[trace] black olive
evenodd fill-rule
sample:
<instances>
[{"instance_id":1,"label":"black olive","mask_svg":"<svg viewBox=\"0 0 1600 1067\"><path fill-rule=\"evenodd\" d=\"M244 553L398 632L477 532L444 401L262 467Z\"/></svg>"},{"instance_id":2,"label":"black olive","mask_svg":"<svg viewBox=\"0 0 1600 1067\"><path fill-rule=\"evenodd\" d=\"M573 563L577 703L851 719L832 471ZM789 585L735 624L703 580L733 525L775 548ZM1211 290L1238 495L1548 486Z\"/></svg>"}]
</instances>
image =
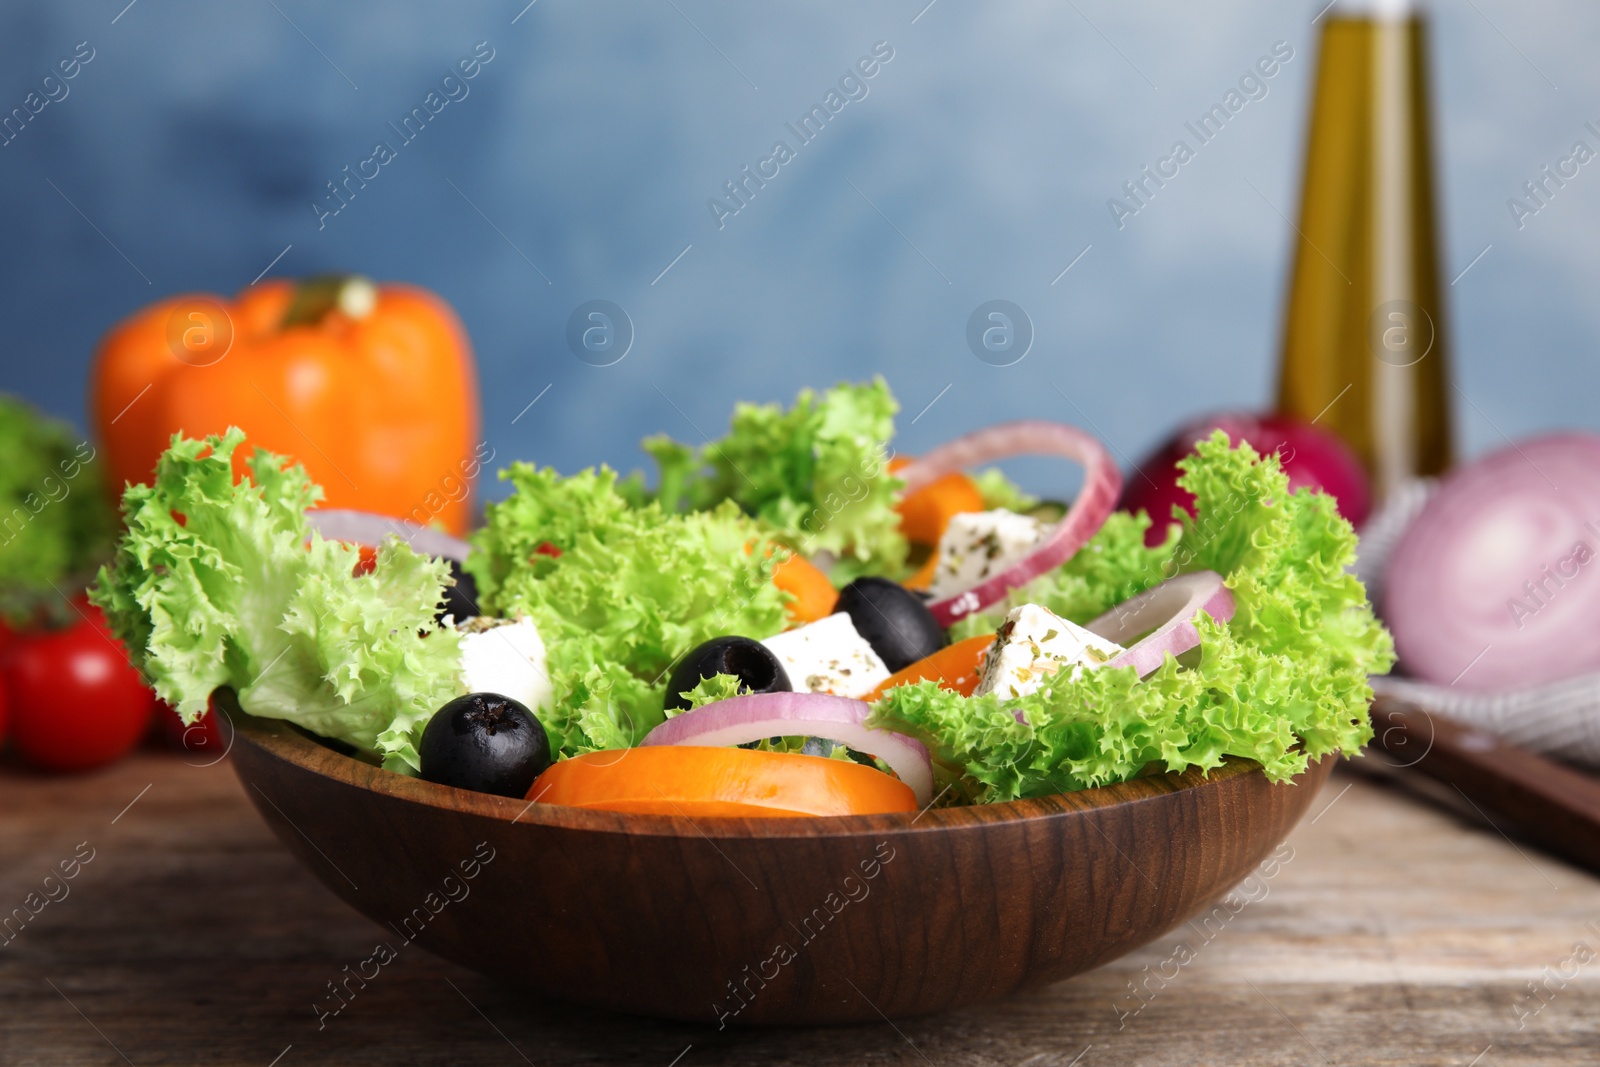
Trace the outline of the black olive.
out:
<instances>
[{"instance_id":1,"label":"black olive","mask_svg":"<svg viewBox=\"0 0 1600 1067\"><path fill-rule=\"evenodd\" d=\"M791 692L791 683L783 666L772 652L759 642L740 636L722 636L705 642L689 652L673 669L669 677L664 704L667 709L686 710L691 705L680 695L695 688L701 680L720 674L733 675L741 681L740 693Z\"/></svg>"},{"instance_id":2,"label":"black olive","mask_svg":"<svg viewBox=\"0 0 1600 1067\"><path fill-rule=\"evenodd\" d=\"M454 583L447 586L443 597L435 616L441 621L445 615L451 615L456 623L481 615L477 604L478 592L474 577L462 569L458 561L451 558L448 562Z\"/></svg>"},{"instance_id":3,"label":"black olive","mask_svg":"<svg viewBox=\"0 0 1600 1067\"><path fill-rule=\"evenodd\" d=\"M914 593L895 582L881 577L863 577L855 580L841 590L835 611L848 613L856 630L871 646L891 672L897 671L939 650L946 644L946 634L923 601Z\"/></svg>"},{"instance_id":4,"label":"black olive","mask_svg":"<svg viewBox=\"0 0 1600 1067\"><path fill-rule=\"evenodd\" d=\"M550 765L552 758L548 737L542 725L522 703L496 693L473 693L450 700L435 713L424 730L419 747L422 778L433 782L479 792L523 798L538 775Z\"/></svg>"}]
</instances>

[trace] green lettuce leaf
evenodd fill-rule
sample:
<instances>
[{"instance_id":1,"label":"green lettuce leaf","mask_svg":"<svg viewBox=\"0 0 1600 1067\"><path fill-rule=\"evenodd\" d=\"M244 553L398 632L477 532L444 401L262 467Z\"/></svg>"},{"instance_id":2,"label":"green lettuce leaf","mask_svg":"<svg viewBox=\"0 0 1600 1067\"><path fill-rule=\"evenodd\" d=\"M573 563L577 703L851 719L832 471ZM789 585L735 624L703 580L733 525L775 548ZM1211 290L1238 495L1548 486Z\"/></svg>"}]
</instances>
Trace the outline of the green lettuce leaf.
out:
<instances>
[{"instance_id":1,"label":"green lettuce leaf","mask_svg":"<svg viewBox=\"0 0 1600 1067\"><path fill-rule=\"evenodd\" d=\"M540 713L554 745L565 755L635 744L664 719L665 673L681 655L713 636L737 634L758 639L780 632L785 626L784 597L770 581L779 548L766 528L726 500L706 511L672 514L653 501L633 507L610 469L588 470L564 479L554 471L519 462L500 473L516 488L510 497L487 508L486 525L472 537L476 551L466 565L478 583L481 607L489 614L531 616L546 644L555 706Z\"/></svg>"},{"instance_id":2,"label":"green lettuce leaf","mask_svg":"<svg viewBox=\"0 0 1600 1067\"><path fill-rule=\"evenodd\" d=\"M1228 624L1202 619L1199 664L1182 669L1173 658L1141 682L1131 668L1057 674L1046 688L1019 700L962 697L929 683L890 689L874 708L870 724L913 734L928 743L943 776L970 800L997 801L1091 787L1128 779L1152 764L1170 771L1217 767L1226 756L1257 760L1274 781L1291 778L1311 760L1333 752L1356 753L1370 737L1368 674L1385 672L1393 663L1392 640L1376 620L1359 581L1345 570L1354 558L1356 536L1327 496L1303 490L1292 496L1275 455L1262 459L1247 445L1232 449L1219 431L1184 462L1183 484L1196 496L1196 518L1184 522L1177 544L1142 555L1131 550L1132 526L1111 536L1129 550L1107 554L1092 584L1062 597L1081 617L1098 613L1093 590L1149 584L1174 573L1213 568L1224 575L1236 599L1236 615Z\"/></svg>"},{"instance_id":3,"label":"green lettuce leaf","mask_svg":"<svg viewBox=\"0 0 1600 1067\"><path fill-rule=\"evenodd\" d=\"M694 710L711 703L739 696L743 688L743 682L736 676L721 673L700 679L694 688L680 694L690 705L687 710ZM681 713L681 710L674 709L667 712L667 717Z\"/></svg>"},{"instance_id":4,"label":"green lettuce leaf","mask_svg":"<svg viewBox=\"0 0 1600 1067\"><path fill-rule=\"evenodd\" d=\"M114 516L106 499L94 447L64 424L47 418L21 401L0 394L0 558L0 618L18 625L55 606L71 616L71 609L62 598L81 591L96 567L110 555Z\"/></svg>"},{"instance_id":5,"label":"green lettuce leaf","mask_svg":"<svg viewBox=\"0 0 1600 1067\"><path fill-rule=\"evenodd\" d=\"M1026 513L1040 503L1040 498L1025 492L1017 486L998 468L988 468L969 475L981 494L986 510L1006 509L1018 513Z\"/></svg>"},{"instance_id":6,"label":"green lettuce leaf","mask_svg":"<svg viewBox=\"0 0 1600 1067\"><path fill-rule=\"evenodd\" d=\"M889 450L898 406L882 378L863 384L842 383L820 395L805 389L787 411L776 404L738 404L727 435L698 449L659 435L642 443L659 468L655 498L668 510L705 510L730 500L772 528L783 543L809 556L824 551L851 558L874 572L894 572L904 564L907 548L892 507L902 482L888 474ZM637 482L625 490L639 500Z\"/></svg>"},{"instance_id":7,"label":"green lettuce leaf","mask_svg":"<svg viewBox=\"0 0 1600 1067\"><path fill-rule=\"evenodd\" d=\"M232 686L243 709L258 717L281 719L380 754L389 768L412 773L419 767L414 740L435 710L460 692L459 637L453 629L436 625L434 613L449 579L447 564L421 556L392 536L378 551L371 574L354 576L360 549L312 533L303 513L323 495L301 467L258 449L249 462L250 476L234 482L230 459L245 435L232 427L224 436L192 441L177 434L158 464L153 484L128 487L122 500L126 529L112 562L101 569L91 595L155 691L189 723L200 718L214 689Z\"/></svg>"}]
</instances>

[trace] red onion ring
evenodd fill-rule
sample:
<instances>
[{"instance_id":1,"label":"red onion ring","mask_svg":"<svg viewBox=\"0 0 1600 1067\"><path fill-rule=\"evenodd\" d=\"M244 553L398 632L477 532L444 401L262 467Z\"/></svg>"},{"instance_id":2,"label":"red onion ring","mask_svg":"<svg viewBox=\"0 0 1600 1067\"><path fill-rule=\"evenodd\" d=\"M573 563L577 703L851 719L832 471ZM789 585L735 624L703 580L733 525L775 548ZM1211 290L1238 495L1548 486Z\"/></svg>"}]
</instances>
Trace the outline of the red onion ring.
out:
<instances>
[{"instance_id":1,"label":"red onion ring","mask_svg":"<svg viewBox=\"0 0 1600 1067\"><path fill-rule=\"evenodd\" d=\"M307 521L326 539L345 541L378 548L389 534L395 534L420 554L463 562L467 557L471 548L466 542L432 528L418 525L407 520L349 509L313 509L306 512Z\"/></svg>"},{"instance_id":2,"label":"red onion ring","mask_svg":"<svg viewBox=\"0 0 1600 1067\"><path fill-rule=\"evenodd\" d=\"M1141 678L1161 666L1167 653L1177 656L1199 645L1201 639L1194 622L1201 611L1224 623L1233 617L1235 602L1221 575L1208 570L1176 576L1118 605L1086 625L1087 629L1103 638L1123 645L1142 634L1148 634L1105 664L1103 668L1135 666Z\"/></svg>"},{"instance_id":3,"label":"red onion ring","mask_svg":"<svg viewBox=\"0 0 1600 1067\"><path fill-rule=\"evenodd\" d=\"M1383 577L1382 614L1393 634L1403 669L1417 678L1459 689L1494 692L1537 686L1600 670L1600 493L1600 434L1571 432L1524 440L1451 472L1406 529L1388 558Z\"/></svg>"},{"instance_id":4,"label":"red onion ring","mask_svg":"<svg viewBox=\"0 0 1600 1067\"><path fill-rule=\"evenodd\" d=\"M870 707L862 701L818 693L777 692L737 696L676 715L654 729L639 743L643 746L662 745L731 746L781 736L817 736L882 759L915 794L919 804L928 805L934 796L930 755L921 743L905 735L863 726Z\"/></svg>"},{"instance_id":5,"label":"red onion ring","mask_svg":"<svg viewBox=\"0 0 1600 1067\"><path fill-rule=\"evenodd\" d=\"M947 627L963 617L999 601L1010 592L1068 560L1096 534L1114 508L1121 489L1121 474L1109 453L1097 438L1073 426L1040 420L1028 420L995 425L948 441L898 472L909 493L941 476L1018 455L1035 454L1058 456L1079 462L1085 469L1084 483L1073 503L1051 534L1025 557L971 589L928 605L941 626Z\"/></svg>"}]
</instances>

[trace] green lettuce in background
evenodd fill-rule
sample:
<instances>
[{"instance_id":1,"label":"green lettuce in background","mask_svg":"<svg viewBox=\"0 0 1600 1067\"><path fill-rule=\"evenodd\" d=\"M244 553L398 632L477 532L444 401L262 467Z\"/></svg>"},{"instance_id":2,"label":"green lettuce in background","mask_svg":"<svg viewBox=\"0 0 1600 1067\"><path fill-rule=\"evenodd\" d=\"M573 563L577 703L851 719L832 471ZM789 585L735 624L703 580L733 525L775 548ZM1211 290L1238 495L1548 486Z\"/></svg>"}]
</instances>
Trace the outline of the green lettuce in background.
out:
<instances>
[{"instance_id":1,"label":"green lettuce in background","mask_svg":"<svg viewBox=\"0 0 1600 1067\"><path fill-rule=\"evenodd\" d=\"M458 633L434 621L449 576L447 564L417 554L393 536L377 551L375 569L356 577L359 549L312 533L303 513L323 495L300 467L259 449L249 461L250 475L235 483L230 459L245 435L232 427L225 435L196 441L177 435L157 466L153 484L128 487L122 498L126 532L111 563L102 568L91 595L153 688L190 723L204 713L212 690L225 686L236 689L241 707L253 716L288 720L316 733L377 752L389 769L413 773L420 767L414 742L435 710L461 690Z\"/></svg>"},{"instance_id":2,"label":"green lettuce in background","mask_svg":"<svg viewBox=\"0 0 1600 1067\"><path fill-rule=\"evenodd\" d=\"M728 500L769 526L783 543L808 556L823 552L850 559L851 571L894 572L903 565L907 549L893 505L901 483L888 472L888 443L892 438L898 405L882 378L863 384L842 383L820 394L804 389L788 410L776 404L737 404L727 436L697 448L658 434L641 443L658 465L656 492L648 495L635 480L623 488L637 503L652 497L668 511L709 509Z\"/></svg>"},{"instance_id":3,"label":"green lettuce in background","mask_svg":"<svg viewBox=\"0 0 1600 1067\"><path fill-rule=\"evenodd\" d=\"M983 500L985 510L1004 509L1019 513L1027 512L1039 504L1040 498L1022 491L999 468L988 468L975 472L969 472L969 476L977 487Z\"/></svg>"},{"instance_id":4,"label":"green lettuce in background","mask_svg":"<svg viewBox=\"0 0 1600 1067\"><path fill-rule=\"evenodd\" d=\"M633 745L664 719L665 674L680 656L712 637L733 633L759 639L781 632L785 625L784 595L770 581L781 549L765 526L727 499L703 511L673 514L652 500L634 507L619 489L614 471L604 468L563 477L550 469L517 462L500 473L516 491L487 509L485 526L472 536L475 551L466 566L477 582L483 612L505 616L522 613L532 618L546 645L555 706L540 713L555 748L565 755Z\"/></svg>"},{"instance_id":5,"label":"green lettuce in background","mask_svg":"<svg viewBox=\"0 0 1600 1067\"><path fill-rule=\"evenodd\" d=\"M80 592L99 564L110 555L114 516L107 502L93 447L65 424L45 417L23 402L0 393L0 619L18 625L57 605L72 614L62 598Z\"/></svg>"},{"instance_id":6,"label":"green lettuce in background","mask_svg":"<svg viewBox=\"0 0 1600 1067\"><path fill-rule=\"evenodd\" d=\"M1200 662L1185 670L1172 658L1141 682L1132 668L1091 670L1057 675L1047 687L1022 699L966 698L928 683L893 688L875 705L869 724L912 734L927 742L940 772L964 800L999 801L1087 788L1129 779L1151 763L1172 771L1217 767L1226 756L1256 759L1274 781L1293 777L1311 760L1333 752L1355 753L1370 738L1368 674L1387 672L1394 659L1391 638L1377 621L1360 582L1345 570L1354 558L1356 535L1327 496L1303 490L1292 495L1275 455L1262 459L1247 444L1233 450L1219 431L1184 462L1183 484L1196 496L1196 517L1184 521L1178 540L1152 550L1134 549L1147 519L1103 530L1102 552L1045 576L1043 589L1018 594L1022 602L1041 591L1080 624L1124 598L1125 591L1185 572L1209 569L1223 574L1236 600L1236 616L1226 625L1202 617Z\"/></svg>"}]
</instances>

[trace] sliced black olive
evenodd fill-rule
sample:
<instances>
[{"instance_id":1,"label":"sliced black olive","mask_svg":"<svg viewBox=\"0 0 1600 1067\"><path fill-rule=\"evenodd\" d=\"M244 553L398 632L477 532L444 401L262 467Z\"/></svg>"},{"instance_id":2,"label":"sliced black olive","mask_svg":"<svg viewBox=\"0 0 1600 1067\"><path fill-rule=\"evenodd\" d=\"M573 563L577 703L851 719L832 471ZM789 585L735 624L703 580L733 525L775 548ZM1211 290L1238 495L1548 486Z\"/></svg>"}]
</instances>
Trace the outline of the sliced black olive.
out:
<instances>
[{"instance_id":1,"label":"sliced black olive","mask_svg":"<svg viewBox=\"0 0 1600 1067\"><path fill-rule=\"evenodd\" d=\"M477 604L478 592L474 577L462 569L458 561L451 559L448 563L454 583L446 586L444 596L436 613L438 619L442 620L445 615L451 615L456 623L481 615Z\"/></svg>"},{"instance_id":2,"label":"sliced black olive","mask_svg":"<svg viewBox=\"0 0 1600 1067\"><path fill-rule=\"evenodd\" d=\"M926 605L917 595L895 582L881 577L862 577L852 582L841 591L835 610L848 613L856 630L873 648L891 672L899 670L945 646L947 636Z\"/></svg>"},{"instance_id":3,"label":"sliced black olive","mask_svg":"<svg viewBox=\"0 0 1600 1067\"><path fill-rule=\"evenodd\" d=\"M784 668L773 653L759 642L740 636L725 636L711 639L692 650L674 667L669 677L664 704L667 709L685 710L691 705L680 695L695 688L701 680L720 674L733 675L741 681L740 693L790 692L792 686Z\"/></svg>"}]
</instances>

